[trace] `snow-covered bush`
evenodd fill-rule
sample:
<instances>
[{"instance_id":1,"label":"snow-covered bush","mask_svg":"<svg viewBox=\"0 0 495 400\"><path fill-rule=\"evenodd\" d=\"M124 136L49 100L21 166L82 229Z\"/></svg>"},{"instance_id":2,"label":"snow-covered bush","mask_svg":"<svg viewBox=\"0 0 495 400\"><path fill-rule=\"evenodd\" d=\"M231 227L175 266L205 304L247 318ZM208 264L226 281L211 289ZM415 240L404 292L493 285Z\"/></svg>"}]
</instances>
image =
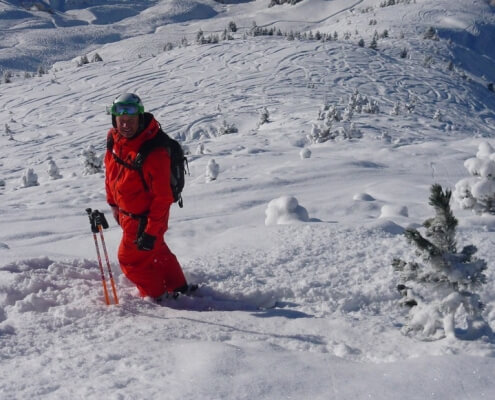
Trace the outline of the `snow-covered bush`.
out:
<instances>
[{"instance_id":1,"label":"snow-covered bush","mask_svg":"<svg viewBox=\"0 0 495 400\"><path fill-rule=\"evenodd\" d=\"M363 106L362 110L367 113L374 114L378 114L380 110L379 109L378 103L374 100L370 101L366 99L367 101L367 103Z\"/></svg>"},{"instance_id":2,"label":"snow-covered bush","mask_svg":"<svg viewBox=\"0 0 495 400\"><path fill-rule=\"evenodd\" d=\"M326 113L328 110L330 106L330 104L326 102L319 108L317 118L319 120L324 120L326 117Z\"/></svg>"},{"instance_id":3,"label":"snow-covered bush","mask_svg":"<svg viewBox=\"0 0 495 400\"><path fill-rule=\"evenodd\" d=\"M374 37L373 37L370 43L369 48L373 50L378 50L378 46L377 39Z\"/></svg>"},{"instance_id":4,"label":"snow-covered bush","mask_svg":"<svg viewBox=\"0 0 495 400\"><path fill-rule=\"evenodd\" d=\"M260 111L259 118L258 126L259 124L259 126L269 122L269 113L266 107L262 107L264 108Z\"/></svg>"},{"instance_id":5,"label":"snow-covered bush","mask_svg":"<svg viewBox=\"0 0 495 400\"><path fill-rule=\"evenodd\" d=\"M214 159L211 159L207 164L205 176L206 176L206 182L210 182L216 180L219 174L219 170L220 170L219 164L216 163Z\"/></svg>"},{"instance_id":6,"label":"snow-covered bush","mask_svg":"<svg viewBox=\"0 0 495 400\"><path fill-rule=\"evenodd\" d=\"M21 187L25 188L39 185L38 181L38 177L37 175L32 168L27 168L29 169L26 169L21 179Z\"/></svg>"},{"instance_id":7,"label":"snow-covered bush","mask_svg":"<svg viewBox=\"0 0 495 400\"><path fill-rule=\"evenodd\" d=\"M3 74L3 83L5 83L7 84L12 82L12 78L13 76L12 72L8 71L4 71Z\"/></svg>"},{"instance_id":8,"label":"snow-covered bush","mask_svg":"<svg viewBox=\"0 0 495 400\"><path fill-rule=\"evenodd\" d=\"M201 155L205 154L205 147L203 143L200 143L196 149L195 154L197 155Z\"/></svg>"},{"instance_id":9,"label":"snow-covered bush","mask_svg":"<svg viewBox=\"0 0 495 400\"><path fill-rule=\"evenodd\" d=\"M431 26L424 32L423 37L424 39L435 40L439 40L439 38L436 29Z\"/></svg>"},{"instance_id":10,"label":"snow-covered bush","mask_svg":"<svg viewBox=\"0 0 495 400\"><path fill-rule=\"evenodd\" d=\"M269 7L274 7L272 6L287 4L294 5L298 3L303 0L271 0L268 6Z\"/></svg>"},{"instance_id":11,"label":"snow-covered bush","mask_svg":"<svg viewBox=\"0 0 495 400\"><path fill-rule=\"evenodd\" d=\"M234 123L230 124L228 123L224 120L218 130L218 134L221 135L229 134L233 133L237 133L239 131L238 130Z\"/></svg>"},{"instance_id":12,"label":"snow-covered bush","mask_svg":"<svg viewBox=\"0 0 495 400\"><path fill-rule=\"evenodd\" d=\"M339 135L340 136L345 139L349 139L360 138L363 136L361 131L356 127L354 123L347 123L340 127L338 131Z\"/></svg>"},{"instance_id":13,"label":"snow-covered bush","mask_svg":"<svg viewBox=\"0 0 495 400\"><path fill-rule=\"evenodd\" d=\"M228 28L228 31L233 33L237 32L237 26L234 21L230 21L227 28Z\"/></svg>"},{"instance_id":14,"label":"snow-covered bush","mask_svg":"<svg viewBox=\"0 0 495 400\"><path fill-rule=\"evenodd\" d=\"M300 154L301 159L309 159L311 156L311 150L308 148L304 148L300 151L299 155Z\"/></svg>"},{"instance_id":15,"label":"snow-covered bush","mask_svg":"<svg viewBox=\"0 0 495 400\"><path fill-rule=\"evenodd\" d=\"M312 143L322 143L332 139L335 139L336 135L336 134L331 132L331 125L330 127L321 125L312 124L312 128L310 134L307 135L307 139Z\"/></svg>"},{"instance_id":16,"label":"snow-covered bush","mask_svg":"<svg viewBox=\"0 0 495 400\"><path fill-rule=\"evenodd\" d=\"M463 209L471 209L478 214L485 213L495 214L495 149L487 142L480 143L476 157L470 158L465 161L464 166L472 177L464 178L455 184L454 198Z\"/></svg>"},{"instance_id":17,"label":"snow-covered bush","mask_svg":"<svg viewBox=\"0 0 495 400\"><path fill-rule=\"evenodd\" d=\"M48 167L47 172L50 178L54 180L62 178L62 176L60 173L59 169L54 160L50 159L48 161Z\"/></svg>"},{"instance_id":18,"label":"snow-covered bush","mask_svg":"<svg viewBox=\"0 0 495 400\"><path fill-rule=\"evenodd\" d=\"M484 333L489 327L480 314L483 308L479 295L474 291L487 281L485 274L486 262L473 256L477 250L475 246L471 245L464 247L461 252L457 252L456 233L457 221L450 208L451 193L448 189L444 192L441 186L436 184L431 187L430 203L435 211L435 216L422 223L425 229L424 237L417 229L406 229L405 235L409 242L416 246L416 253L419 259L407 261L394 259L393 264L394 270L400 275L398 289L402 295L401 304L410 307L407 325L403 328L405 333L413 333L424 339L437 339L445 336L456 337L456 320L466 326L464 338L468 339Z\"/></svg>"},{"instance_id":19,"label":"snow-covered bush","mask_svg":"<svg viewBox=\"0 0 495 400\"><path fill-rule=\"evenodd\" d=\"M369 46L370 49L377 50L378 48L378 33L375 31L373 35L372 39Z\"/></svg>"},{"instance_id":20,"label":"snow-covered bush","mask_svg":"<svg viewBox=\"0 0 495 400\"><path fill-rule=\"evenodd\" d=\"M90 61L94 63L95 62L102 62L103 60L101 56L97 53L95 53Z\"/></svg>"},{"instance_id":21,"label":"snow-covered bush","mask_svg":"<svg viewBox=\"0 0 495 400\"><path fill-rule=\"evenodd\" d=\"M363 109L364 106L369 103L369 101L367 97L360 94L358 90L356 89L355 89L352 95L349 97L348 106L347 108L352 111L356 111L357 113L361 113Z\"/></svg>"},{"instance_id":22,"label":"snow-covered bush","mask_svg":"<svg viewBox=\"0 0 495 400\"><path fill-rule=\"evenodd\" d=\"M393 108L390 113L392 115L399 115L400 113L400 102L396 102L393 107Z\"/></svg>"},{"instance_id":23,"label":"snow-covered bush","mask_svg":"<svg viewBox=\"0 0 495 400\"><path fill-rule=\"evenodd\" d=\"M83 56L81 56L77 62L77 66L80 67L84 65L89 63L88 57L85 55Z\"/></svg>"},{"instance_id":24,"label":"snow-covered bush","mask_svg":"<svg viewBox=\"0 0 495 400\"><path fill-rule=\"evenodd\" d=\"M225 28L221 36L221 40L225 41L228 40L234 40L234 37L231 35L230 34L227 28Z\"/></svg>"},{"instance_id":25,"label":"snow-covered bush","mask_svg":"<svg viewBox=\"0 0 495 400\"><path fill-rule=\"evenodd\" d=\"M330 105L332 106L329 106L325 116L326 121L330 122L331 121L336 121L338 122L342 120L342 116L340 112L335 105Z\"/></svg>"},{"instance_id":26,"label":"snow-covered bush","mask_svg":"<svg viewBox=\"0 0 495 400\"><path fill-rule=\"evenodd\" d=\"M265 221L265 225L270 226L268 225L288 224L300 222L305 222L309 221L309 216L307 211L304 207L300 206L297 199L291 196L283 196L278 198L277 198L270 201L265 212L266 216Z\"/></svg>"},{"instance_id":27,"label":"snow-covered bush","mask_svg":"<svg viewBox=\"0 0 495 400\"><path fill-rule=\"evenodd\" d=\"M441 122L443 118L443 116L442 112L438 109L437 109L433 117L433 119L434 119Z\"/></svg>"},{"instance_id":28,"label":"snow-covered bush","mask_svg":"<svg viewBox=\"0 0 495 400\"><path fill-rule=\"evenodd\" d=\"M98 156L95 149L93 145L89 145L88 147L81 152L82 161L83 167L84 165L83 175L87 175L96 174L102 172L102 166L103 162L102 159L102 155Z\"/></svg>"},{"instance_id":29,"label":"snow-covered bush","mask_svg":"<svg viewBox=\"0 0 495 400\"><path fill-rule=\"evenodd\" d=\"M37 70L37 76L41 77L42 76L45 74L46 74L46 72L45 68L41 65L40 65Z\"/></svg>"},{"instance_id":30,"label":"snow-covered bush","mask_svg":"<svg viewBox=\"0 0 495 400\"><path fill-rule=\"evenodd\" d=\"M410 96L408 100L405 104L405 106L404 106L407 112L408 113L410 114L414 112L416 105L417 100L416 97L412 96Z\"/></svg>"},{"instance_id":31,"label":"snow-covered bush","mask_svg":"<svg viewBox=\"0 0 495 400\"><path fill-rule=\"evenodd\" d=\"M198 44L202 44L206 43L204 35L204 33L201 28L196 34L196 43Z\"/></svg>"}]
</instances>

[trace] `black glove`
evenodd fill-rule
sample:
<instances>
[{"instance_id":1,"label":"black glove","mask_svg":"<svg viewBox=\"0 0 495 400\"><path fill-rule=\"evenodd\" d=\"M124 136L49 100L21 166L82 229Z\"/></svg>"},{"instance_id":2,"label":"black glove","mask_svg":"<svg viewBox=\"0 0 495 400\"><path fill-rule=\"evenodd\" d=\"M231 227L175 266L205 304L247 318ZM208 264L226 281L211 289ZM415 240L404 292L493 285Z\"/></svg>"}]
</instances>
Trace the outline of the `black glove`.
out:
<instances>
[{"instance_id":1,"label":"black glove","mask_svg":"<svg viewBox=\"0 0 495 400\"><path fill-rule=\"evenodd\" d=\"M148 234L144 232L140 236L136 241L137 248L140 250L149 251L153 249L156 238L157 237Z\"/></svg>"}]
</instances>

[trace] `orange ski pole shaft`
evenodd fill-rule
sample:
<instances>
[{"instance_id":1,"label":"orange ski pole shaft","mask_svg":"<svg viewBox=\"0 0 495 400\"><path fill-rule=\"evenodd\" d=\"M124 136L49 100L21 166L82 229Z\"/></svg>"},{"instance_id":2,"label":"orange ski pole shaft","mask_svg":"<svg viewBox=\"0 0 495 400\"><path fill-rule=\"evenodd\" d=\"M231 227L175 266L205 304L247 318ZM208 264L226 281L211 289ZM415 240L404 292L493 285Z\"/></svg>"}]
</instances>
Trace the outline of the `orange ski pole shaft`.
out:
<instances>
[{"instance_id":1,"label":"orange ski pole shaft","mask_svg":"<svg viewBox=\"0 0 495 400\"><path fill-rule=\"evenodd\" d=\"M93 235L97 256L100 270L101 278L104 294L106 304L110 306L110 301L104 271L103 264L101 258L99 247L96 234L98 231L95 215L97 215L98 211L93 212L91 208L87 208L86 211L88 215L90 222L91 228Z\"/></svg>"},{"instance_id":2,"label":"orange ski pole shaft","mask_svg":"<svg viewBox=\"0 0 495 400\"><path fill-rule=\"evenodd\" d=\"M97 239L96 233L93 233L97 256L100 270L105 300L106 304L110 306L110 303L107 286L103 267L98 244Z\"/></svg>"},{"instance_id":3,"label":"orange ski pole shaft","mask_svg":"<svg viewBox=\"0 0 495 400\"><path fill-rule=\"evenodd\" d=\"M100 234L100 237L102 244L107 265L107 267L109 275L113 293L115 304L119 304L116 288L115 282L113 276L109 259L108 254L105 243L104 238L102 227L102 225L98 225L98 229Z\"/></svg>"}]
</instances>

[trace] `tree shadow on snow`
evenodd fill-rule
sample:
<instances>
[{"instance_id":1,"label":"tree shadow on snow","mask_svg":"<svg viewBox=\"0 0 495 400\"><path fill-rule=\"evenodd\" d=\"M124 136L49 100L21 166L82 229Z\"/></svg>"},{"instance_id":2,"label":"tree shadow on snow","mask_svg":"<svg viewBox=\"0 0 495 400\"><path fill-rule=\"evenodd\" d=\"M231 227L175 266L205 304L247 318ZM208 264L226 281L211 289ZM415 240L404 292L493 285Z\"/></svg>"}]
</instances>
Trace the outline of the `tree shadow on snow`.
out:
<instances>
[{"instance_id":1,"label":"tree shadow on snow","mask_svg":"<svg viewBox=\"0 0 495 400\"><path fill-rule=\"evenodd\" d=\"M495 334L492 329L487 323L479 329L473 329L469 330L460 328L455 328L455 337L460 340L471 341L480 340L478 339L486 338L486 341L491 344L495 344Z\"/></svg>"}]
</instances>

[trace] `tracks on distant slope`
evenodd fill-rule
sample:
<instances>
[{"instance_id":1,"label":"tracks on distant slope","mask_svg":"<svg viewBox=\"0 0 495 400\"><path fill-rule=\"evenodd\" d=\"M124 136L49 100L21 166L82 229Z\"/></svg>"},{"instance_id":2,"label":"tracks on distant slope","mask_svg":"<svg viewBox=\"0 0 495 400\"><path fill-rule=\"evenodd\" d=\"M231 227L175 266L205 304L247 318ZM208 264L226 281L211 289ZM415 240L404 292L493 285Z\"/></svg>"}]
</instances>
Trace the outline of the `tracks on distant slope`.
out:
<instances>
[{"instance_id":1,"label":"tracks on distant slope","mask_svg":"<svg viewBox=\"0 0 495 400\"><path fill-rule=\"evenodd\" d=\"M272 21L272 22L261 25L259 26L261 27L265 27L280 23L286 22L287 23L303 23L314 24L321 23L344 12L352 9L363 2L365 0L358 0L351 5L347 6L344 8L319 20L312 21L292 20L280 20Z\"/></svg>"}]
</instances>

